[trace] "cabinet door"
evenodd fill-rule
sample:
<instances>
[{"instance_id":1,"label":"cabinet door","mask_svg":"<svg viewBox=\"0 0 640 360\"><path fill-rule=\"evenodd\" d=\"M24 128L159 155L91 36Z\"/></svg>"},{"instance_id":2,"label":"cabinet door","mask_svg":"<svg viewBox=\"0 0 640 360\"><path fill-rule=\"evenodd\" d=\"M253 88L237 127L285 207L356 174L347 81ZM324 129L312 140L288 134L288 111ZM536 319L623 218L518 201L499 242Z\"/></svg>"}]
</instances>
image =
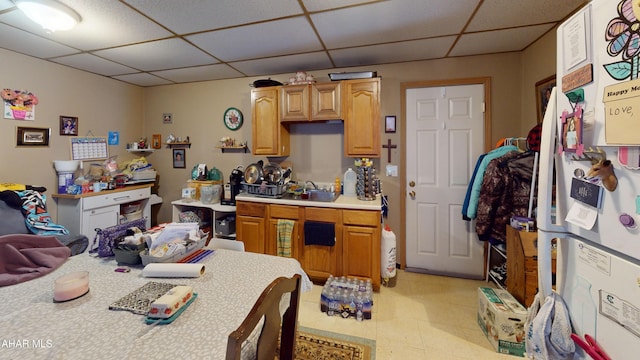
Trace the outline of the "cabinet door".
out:
<instances>
[{"instance_id":1,"label":"cabinet door","mask_svg":"<svg viewBox=\"0 0 640 360\"><path fill-rule=\"evenodd\" d=\"M329 275L339 276L342 275L341 257L342 253L342 212L336 209L307 207L305 210L305 221L314 221L334 223L335 227L336 241L334 246L306 245L301 246L300 263L301 261L304 270L312 279L321 280L326 280ZM304 244L304 231L302 231L303 242Z\"/></svg>"},{"instance_id":2,"label":"cabinet door","mask_svg":"<svg viewBox=\"0 0 640 360\"><path fill-rule=\"evenodd\" d=\"M340 82L335 82L331 83L314 84L311 89L311 120L331 120L342 119L341 95L340 88Z\"/></svg>"},{"instance_id":3,"label":"cabinet door","mask_svg":"<svg viewBox=\"0 0 640 360\"><path fill-rule=\"evenodd\" d=\"M82 234L91 240L95 238L96 230L95 232L96 227L101 229L114 226L120 223L119 218L120 205L114 205L85 211L83 215Z\"/></svg>"},{"instance_id":4,"label":"cabinet door","mask_svg":"<svg viewBox=\"0 0 640 360\"><path fill-rule=\"evenodd\" d=\"M245 216L236 216L236 239L244 242L245 246L245 251L259 253L265 253L265 219L261 218Z\"/></svg>"},{"instance_id":5,"label":"cabinet door","mask_svg":"<svg viewBox=\"0 0 640 360\"><path fill-rule=\"evenodd\" d=\"M343 226L343 275L350 276L368 278L374 280L380 277L379 268L380 264L379 260L377 262L373 259L379 259L375 254L375 244L380 242L380 235L376 228L356 226Z\"/></svg>"},{"instance_id":6,"label":"cabinet door","mask_svg":"<svg viewBox=\"0 0 640 360\"><path fill-rule=\"evenodd\" d=\"M374 157L380 157L380 128L381 120L379 117L379 109L380 105L379 94L380 81L377 77L373 79L367 79L349 80L342 82L343 86L343 94L345 141L345 156L350 157L357 157L361 156Z\"/></svg>"},{"instance_id":7,"label":"cabinet door","mask_svg":"<svg viewBox=\"0 0 640 360\"><path fill-rule=\"evenodd\" d=\"M309 120L309 85L290 85L281 87L281 96L282 108L281 121L304 121Z\"/></svg>"},{"instance_id":8,"label":"cabinet door","mask_svg":"<svg viewBox=\"0 0 640 360\"><path fill-rule=\"evenodd\" d=\"M285 156L289 155L289 144L290 142L288 129L281 125L279 118L279 112L278 97L279 87L266 87L252 90L251 94L252 104L252 112L253 150L254 155L262 155Z\"/></svg>"}]
</instances>

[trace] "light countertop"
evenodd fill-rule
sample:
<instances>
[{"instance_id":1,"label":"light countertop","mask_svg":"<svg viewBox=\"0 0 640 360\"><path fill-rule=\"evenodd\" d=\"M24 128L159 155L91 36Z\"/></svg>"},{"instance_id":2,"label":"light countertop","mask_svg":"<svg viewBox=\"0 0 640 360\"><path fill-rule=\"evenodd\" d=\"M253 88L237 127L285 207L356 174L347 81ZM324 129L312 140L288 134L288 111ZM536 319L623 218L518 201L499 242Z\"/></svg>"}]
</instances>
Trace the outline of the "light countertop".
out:
<instances>
[{"instance_id":1,"label":"light countertop","mask_svg":"<svg viewBox=\"0 0 640 360\"><path fill-rule=\"evenodd\" d=\"M334 202L327 202L304 200L300 199L278 198L261 197L248 194L242 193L236 196L236 200L262 203L275 204L298 206L321 207L344 209L369 210L381 210L381 202L380 195L376 196L376 199L368 201L366 200L360 200L355 197L348 197L341 194Z\"/></svg>"}]
</instances>

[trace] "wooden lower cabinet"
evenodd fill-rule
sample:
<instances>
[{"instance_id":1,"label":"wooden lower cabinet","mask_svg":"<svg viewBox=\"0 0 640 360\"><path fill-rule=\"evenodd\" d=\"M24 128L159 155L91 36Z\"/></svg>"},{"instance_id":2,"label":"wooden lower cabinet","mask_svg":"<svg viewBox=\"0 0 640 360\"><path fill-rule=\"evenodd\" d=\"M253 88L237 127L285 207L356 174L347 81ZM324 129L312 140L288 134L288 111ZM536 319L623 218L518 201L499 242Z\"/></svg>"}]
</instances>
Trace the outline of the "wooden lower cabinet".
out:
<instances>
[{"instance_id":1,"label":"wooden lower cabinet","mask_svg":"<svg viewBox=\"0 0 640 360\"><path fill-rule=\"evenodd\" d=\"M236 207L236 239L244 242L245 247L245 251L259 253L266 253L266 238L265 234L266 230L265 224L268 217L268 205L264 204L248 202L237 202Z\"/></svg>"},{"instance_id":2,"label":"wooden lower cabinet","mask_svg":"<svg viewBox=\"0 0 640 360\"><path fill-rule=\"evenodd\" d=\"M331 276L345 276L371 279L374 290L379 292L380 284L380 249L381 235L380 212L372 210L362 210L256 203L245 201L236 201L236 238L244 242L246 251L277 255L277 227L279 219L286 219L295 221L292 236L292 257L299 261L303 269L313 281L321 283ZM304 225L305 221L325 222L335 224L336 242L334 246L304 245Z\"/></svg>"},{"instance_id":3,"label":"wooden lower cabinet","mask_svg":"<svg viewBox=\"0 0 640 360\"><path fill-rule=\"evenodd\" d=\"M278 243L278 221L282 219L294 221L291 238L291 250L293 258L299 259L299 249L301 245L301 239L302 229L300 220L304 218L304 208L302 207L285 205L275 205L273 204L269 206L270 208L270 215L267 227L266 253L272 255L277 255Z\"/></svg>"},{"instance_id":4,"label":"wooden lower cabinet","mask_svg":"<svg viewBox=\"0 0 640 360\"><path fill-rule=\"evenodd\" d=\"M380 248L381 236L380 211L343 210L343 249L342 253L343 257L342 262L343 269L342 274L350 277L371 278L374 290L378 290L380 285Z\"/></svg>"},{"instance_id":5,"label":"wooden lower cabinet","mask_svg":"<svg viewBox=\"0 0 640 360\"><path fill-rule=\"evenodd\" d=\"M342 254L342 211L337 209L323 208L305 207L305 221L311 221L333 223L335 224L335 229L336 241L334 246L308 245L304 245L304 230L302 236L302 246L300 246L301 253L299 259L304 270L312 280L319 281L326 280L330 275L339 276L343 273L341 264Z\"/></svg>"}]
</instances>

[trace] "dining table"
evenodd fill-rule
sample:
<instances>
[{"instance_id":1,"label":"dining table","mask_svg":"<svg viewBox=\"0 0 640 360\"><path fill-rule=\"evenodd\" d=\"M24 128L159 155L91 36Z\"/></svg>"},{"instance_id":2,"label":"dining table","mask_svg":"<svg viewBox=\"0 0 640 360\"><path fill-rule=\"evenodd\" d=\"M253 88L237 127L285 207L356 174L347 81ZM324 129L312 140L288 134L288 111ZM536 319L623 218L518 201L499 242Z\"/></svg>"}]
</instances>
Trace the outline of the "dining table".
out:
<instances>
[{"instance_id":1,"label":"dining table","mask_svg":"<svg viewBox=\"0 0 640 360\"><path fill-rule=\"evenodd\" d=\"M265 288L278 277L291 277L298 273L302 276L301 291L309 291L313 285L296 259L246 252L217 249L200 262L205 268L201 276L190 278L151 278L143 276L143 266L129 266L124 273L113 258L100 258L84 253L71 257L56 270L44 276L21 283L0 288L3 309L0 315L0 359L225 359L228 335L241 324ZM145 315L125 310L109 309L115 303L151 282L191 286L196 297L172 323L163 324L156 321L149 324ZM54 302L54 281L61 276L82 271L89 271L89 291L81 297L65 302Z\"/></svg>"}]
</instances>

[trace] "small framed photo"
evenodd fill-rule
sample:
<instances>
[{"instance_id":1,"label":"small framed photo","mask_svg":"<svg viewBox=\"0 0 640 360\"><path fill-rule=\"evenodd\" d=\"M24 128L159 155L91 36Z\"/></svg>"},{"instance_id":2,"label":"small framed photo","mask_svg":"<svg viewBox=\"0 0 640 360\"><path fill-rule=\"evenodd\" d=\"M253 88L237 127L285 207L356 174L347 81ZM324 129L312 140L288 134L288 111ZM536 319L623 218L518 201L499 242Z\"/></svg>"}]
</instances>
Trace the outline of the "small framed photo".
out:
<instances>
[{"instance_id":1,"label":"small framed photo","mask_svg":"<svg viewBox=\"0 0 640 360\"><path fill-rule=\"evenodd\" d=\"M173 168L185 168L185 153L186 153L185 149L173 149Z\"/></svg>"},{"instance_id":2,"label":"small framed photo","mask_svg":"<svg viewBox=\"0 0 640 360\"><path fill-rule=\"evenodd\" d=\"M161 134L153 134L152 137L152 141L151 145L153 149L160 149L161 147Z\"/></svg>"},{"instance_id":3,"label":"small framed photo","mask_svg":"<svg viewBox=\"0 0 640 360\"><path fill-rule=\"evenodd\" d=\"M172 124L172 113L163 113L163 124Z\"/></svg>"},{"instance_id":4,"label":"small framed photo","mask_svg":"<svg viewBox=\"0 0 640 360\"><path fill-rule=\"evenodd\" d=\"M575 112L570 114L564 113L561 118L562 124L562 149L567 152L577 152L579 156L584 151L583 140L583 125L582 110L579 106Z\"/></svg>"},{"instance_id":5,"label":"small framed photo","mask_svg":"<svg viewBox=\"0 0 640 360\"><path fill-rule=\"evenodd\" d=\"M49 128L23 127L17 127L17 137L16 146L42 146L44 147L49 146L50 130Z\"/></svg>"},{"instance_id":6,"label":"small framed photo","mask_svg":"<svg viewBox=\"0 0 640 360\"><path fill-rule=\"evenodd\" d=\"M386 116L385 119L385 133L395 133L396 131L396 116Z\"/></svg>"},{"instance_id":7,"label":"small framed photo","mask_svg":"<svg viewBox=\"0 0 640 360\"><path fill-rule=\"evenodd\" d=\"M60 116L60 135L73 136L78 136L78 117L64 116Z\"/></svg>"},{"instance_id":8,"label":"small framed photo","mask_svg":"<svg viewBox=\"0 0 640 360\"><path fill-rule=\"evenodd\" d=\"M538 125L542 123L547 106L550 100L551 93L552 89L556 86L556 76L555 74L539 81L535 85L536 96L537 112L537 119Z\"/></svg>"}]
</instances>

